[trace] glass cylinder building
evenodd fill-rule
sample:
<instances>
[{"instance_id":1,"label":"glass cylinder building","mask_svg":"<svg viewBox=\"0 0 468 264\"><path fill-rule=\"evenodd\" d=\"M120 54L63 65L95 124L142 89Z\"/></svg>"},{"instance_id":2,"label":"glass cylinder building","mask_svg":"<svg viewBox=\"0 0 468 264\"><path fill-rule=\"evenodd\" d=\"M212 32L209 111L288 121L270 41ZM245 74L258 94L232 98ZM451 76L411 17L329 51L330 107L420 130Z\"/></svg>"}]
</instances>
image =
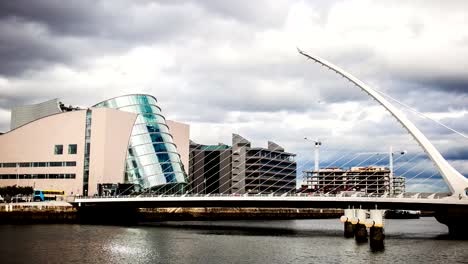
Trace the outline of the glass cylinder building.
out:
<instances>
[{"instance_id":1,"label":"glass cylinder building","mask_svg":"<svg viewBox=\"0 0 468 264\"><path fill-rule=\"evenodd\" d=\"M155 97L148 95L134 94L136 95L127 95L110 99L102 102L93 107L101 107L112 108L138 114L138 116L133 127L129 143L126 163L125 182L132 183L141 191L145 191L175 193L183 192L187 183L185 174L181 160L163 115Z\"/></svg>"}]
</instances>

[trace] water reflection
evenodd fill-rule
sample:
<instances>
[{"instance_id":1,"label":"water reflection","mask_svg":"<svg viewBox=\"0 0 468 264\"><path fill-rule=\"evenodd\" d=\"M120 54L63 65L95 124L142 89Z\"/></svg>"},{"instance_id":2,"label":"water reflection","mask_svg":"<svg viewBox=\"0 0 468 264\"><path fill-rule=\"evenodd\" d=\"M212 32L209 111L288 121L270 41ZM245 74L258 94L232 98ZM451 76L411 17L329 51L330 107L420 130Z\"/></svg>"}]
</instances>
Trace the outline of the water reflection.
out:
<instances>
[{"instance_id":1,"label":"water reflection","mask_svg":"<svg viewBox=\"0 0 468 264\"><path fill-rule=\"evenodd\" d=\"M375 253L370 250L368 244L359 245L352 239L343 238L342 222L335 220L255 221L185 222L171 222L152 224L137 227L60 225L0 226L0 247L1 263L195 263L367 263L424 263L428 262L451 263L466 261L467 256L468 241L441 240L441 236L447 232L445 226L441 225L431 218L423 218L419 220L397 220L387 221L385 251Z\"/></svg>"}]
</instances>

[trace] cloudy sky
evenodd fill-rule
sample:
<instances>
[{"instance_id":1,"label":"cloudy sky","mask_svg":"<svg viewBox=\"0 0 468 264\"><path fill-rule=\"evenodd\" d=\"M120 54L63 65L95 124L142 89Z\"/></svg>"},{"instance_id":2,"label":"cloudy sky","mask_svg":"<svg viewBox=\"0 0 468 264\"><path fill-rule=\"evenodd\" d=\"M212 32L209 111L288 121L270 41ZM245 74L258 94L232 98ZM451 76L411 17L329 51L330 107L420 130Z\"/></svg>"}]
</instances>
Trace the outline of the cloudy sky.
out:
<instances>
[{"instance_id":1,"label":"cloudy sky","mask_svg":"<svg viewBox=\"0 0 468 264\"><path fill-rule=\"evenodd\" d=\"M321 138L323 142L321 154L324 164L343 165L361 152L385 152L391 144L397 150L409 150L396 162L397 172L407 177L409 190L446 190L443 182L417 145L400 125L374 101L342 78L298 55L296 47L325 58L347 70L368 84L437 120L464 133L468 133L468 3L464 1L186 1L97 1L93 0L71 1L67 5L61 0L18 0L0 2L0 131L8 131L11 106L34 103L57 97L70 104L86 107L107 98L130 93L148 93L157 97L168 119L189 123L191 127L191 138L200 143L230 143L232 133L238 133L253 141L254 145L265 146L267 140L273 140L297 155L299 170L312 167L313 145L303 140L304 136ZM468 176L468 140L428 120L404 110L459 171ZM372 157L363 155L347 165L356 165L368 158L362 165L387 162L383 155Z\"/></svg>"}]
</instances>

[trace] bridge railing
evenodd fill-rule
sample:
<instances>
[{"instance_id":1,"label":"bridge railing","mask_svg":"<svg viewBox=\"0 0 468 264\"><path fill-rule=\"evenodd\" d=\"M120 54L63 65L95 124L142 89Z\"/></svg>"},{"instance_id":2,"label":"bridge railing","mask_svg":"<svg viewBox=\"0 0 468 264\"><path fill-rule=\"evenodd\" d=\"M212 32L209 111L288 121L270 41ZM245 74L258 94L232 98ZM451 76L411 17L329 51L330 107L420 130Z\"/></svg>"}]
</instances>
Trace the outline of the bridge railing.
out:
<instances>
[{"instance_id":1,"label":"bridge railing","mask_svg":"<svg viewBox=\"0 0 468 264\"><path fill-rule=\"evenodd\" d=\"M349 197L372 198L390 198L399 199L403 198L424 199L441 199L448 196L448 195L441 193L411 193L396 195L388 195L366 194L339 194L307 193L285 194L278 194L275 193L271 194L182 194L184 195L176 194L152 194L130 195L99 196L74 196L68 197L67 201L79 199L99 199L118 198L122 199L127 198L141 198L164 197L232 197Z\"/></svg>"}]
</instances>

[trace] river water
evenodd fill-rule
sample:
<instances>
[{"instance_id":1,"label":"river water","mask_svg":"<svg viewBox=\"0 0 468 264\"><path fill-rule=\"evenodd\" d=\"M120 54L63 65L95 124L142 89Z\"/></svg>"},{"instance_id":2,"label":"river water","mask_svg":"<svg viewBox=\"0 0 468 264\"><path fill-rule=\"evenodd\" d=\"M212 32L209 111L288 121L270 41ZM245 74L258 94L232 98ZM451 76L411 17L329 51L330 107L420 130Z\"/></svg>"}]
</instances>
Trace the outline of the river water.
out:
<instances>
[{"instance_id":1,"label":"river water","mask_svg":"<svg viewBox=\"0 0 468 264\"><path fill-rule=\"evenodd\" d=\"M133 227L82 225L0 225L0 263L182 263L203 263L210 264L233 263L421 263L468 263L468 241L458 240L450 240L446 237L447 229L433 218L423 218L416 220L386 220L386 233L385 250L381 252L372 252L367 244L356 244L354 240L342 238L343 225L337 219L323 220L248 221L207 221L151 223Z\"/></svg>"}]
</instances>

